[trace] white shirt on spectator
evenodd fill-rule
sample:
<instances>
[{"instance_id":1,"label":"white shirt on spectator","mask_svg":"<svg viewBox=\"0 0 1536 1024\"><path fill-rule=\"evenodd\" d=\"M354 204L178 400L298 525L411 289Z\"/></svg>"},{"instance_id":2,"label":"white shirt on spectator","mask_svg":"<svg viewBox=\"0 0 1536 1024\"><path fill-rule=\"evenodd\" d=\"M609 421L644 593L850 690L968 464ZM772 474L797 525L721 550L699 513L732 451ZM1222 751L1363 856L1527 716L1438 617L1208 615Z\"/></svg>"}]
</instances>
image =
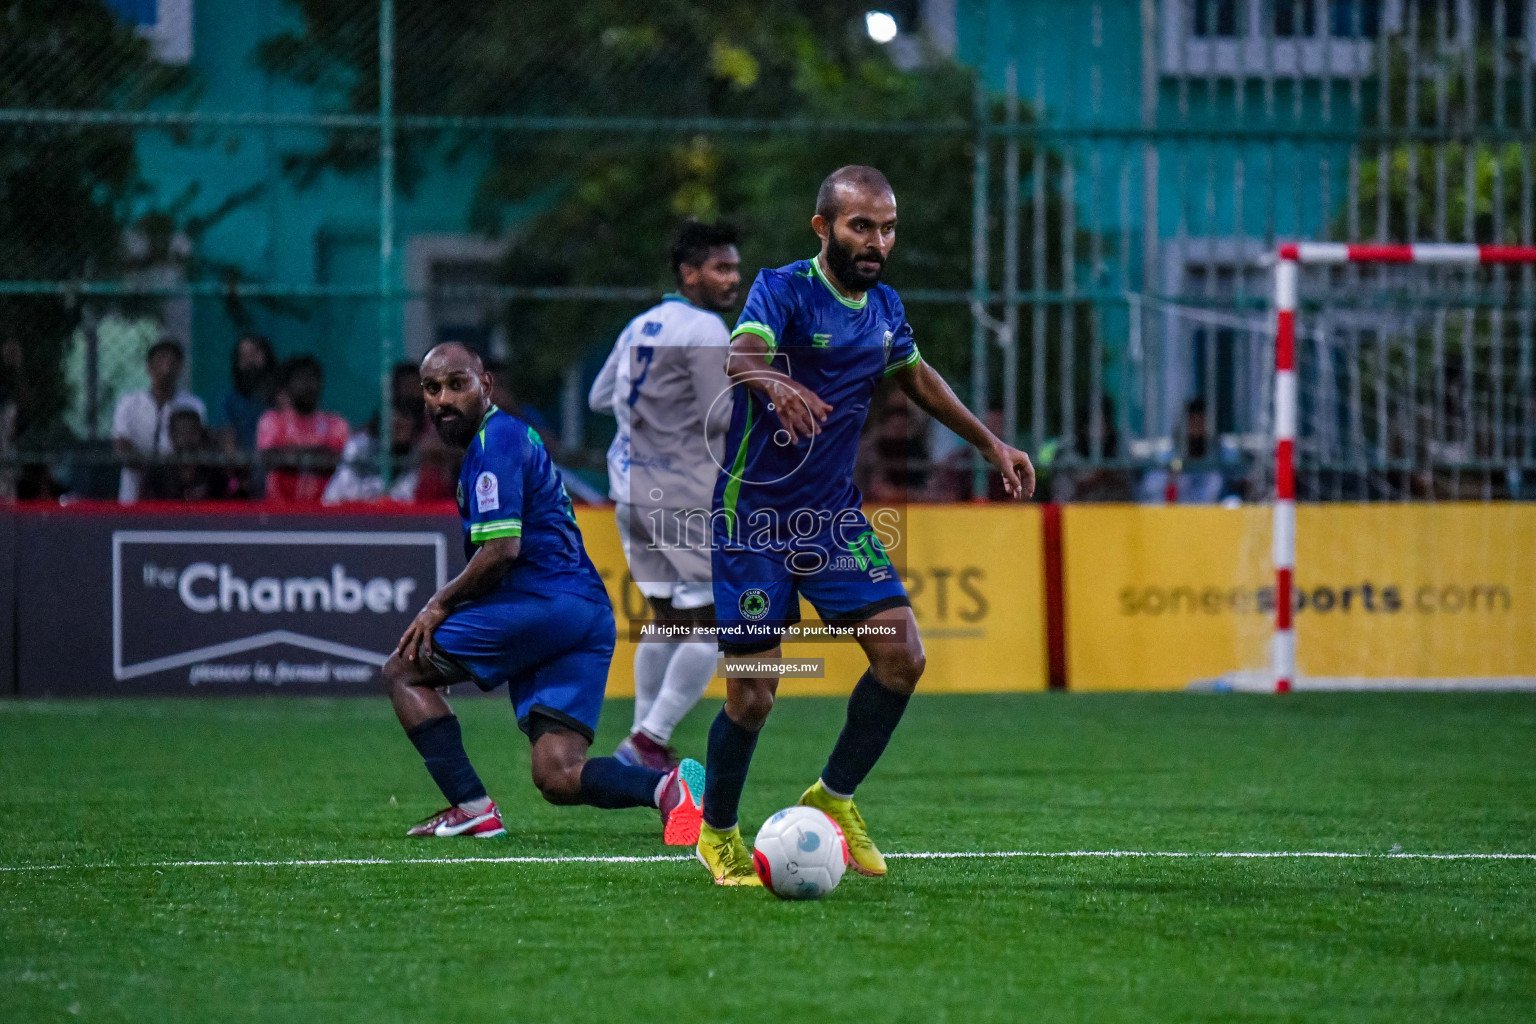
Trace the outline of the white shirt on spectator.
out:
<instances>
[{"instance_id":1,"label":"white shirt on spectator","mask_svg":"<svg viewBox=\"0 0 1536 1024\"><path fill-rule=\"evenodd\" d=\"M169 422L171 414L182 409L192 409L206 424L206 408L201 399L186 391L179 391L163 405L158 405L150 390L144 389L127 393L119 399L113 414L112 439L127 439L139 454L147 456L171 453ZM124 467L120 473L119 503L130 504L138 501L142 480L141 470Z\"/></svg>"}]
</instances>

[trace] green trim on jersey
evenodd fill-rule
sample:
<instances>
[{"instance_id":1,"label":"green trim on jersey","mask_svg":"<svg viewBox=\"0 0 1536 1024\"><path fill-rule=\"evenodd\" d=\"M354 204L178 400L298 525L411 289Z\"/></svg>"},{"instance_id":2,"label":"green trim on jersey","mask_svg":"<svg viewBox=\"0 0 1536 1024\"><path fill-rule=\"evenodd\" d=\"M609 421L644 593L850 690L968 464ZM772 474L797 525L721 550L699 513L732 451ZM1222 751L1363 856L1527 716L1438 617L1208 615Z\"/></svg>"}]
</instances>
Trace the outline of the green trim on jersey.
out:
<instances>
[{"instance_id":1,"label":"green trim on jersey","mask_svg":"<svg viewBox=\"0 0 1536 1024\"><path fill-rule=\"evenodd\" d=\"M723 494L723 505L731 534L735 535L736 525L736 512L742 480L741 474L744 470L748 452L748 443L753 425L754 406L748 404L743 434L736 456L730 471L731 477Z\"/></svg>"},{"instance_id":2,"label":"green trim on jersey","mask_svg":"<svg viewBox=\"0 0 1536 1024\"><path fill-rule=\"evenodd\" d=\"M746 321L737 325L732 332L732 337L744 333L750 333L762 338L767 345L770 354L776 351L777 345L776 334L770 326L756 321Z\"/></svg>"},{"instance_id":3,"label":"green trim on jersey","mask_svg":"<svg viewBox=\"0 0 1536 1024\"><path fill-rule=\"evenodd\" d=\"M520 518L509 518L509 519L471 524L469 532L471 543L482 543L491 539L507 537L520 537L522 533L522 524Z\"/></svg>"},{"instance_id":4,"label":"green trim on jersey","mask_svg":"<svg viewBox=\"0 0 1536 1024\"><path fill-rule=\"evenodd\" d=\"M483 450L485 446L485 429L487 424L492 416L501 410L493 403L487 410L482 419L477 431L478 437Z\"/></svg>"},{"instance_id":5,"label":"green trim on jersey","mask_svg":"<svg viewBox=\"0 0 1536 1024\"><path fill-rule=\"evenodd\" d=\"M811 259L811 265L816 276L834 297L845 306L854 309L862 309L868 304L868 291L864 292L858 300L852 300L845 297L831 282L820 266L819 254Z\"/></svg>"},{"instance_id":6,"label":"green trim on jersey","mask_svg":"<svg viewBox=\"0 0 1536 1024\"><path fill-rule=\"evenodd\" d=\"M883 376L889 376L907 367L915 365L921 360L919 352L914 345L914 349L907 358L899 362L888 365L883 372Z\"/></svg>"}]
</instances>

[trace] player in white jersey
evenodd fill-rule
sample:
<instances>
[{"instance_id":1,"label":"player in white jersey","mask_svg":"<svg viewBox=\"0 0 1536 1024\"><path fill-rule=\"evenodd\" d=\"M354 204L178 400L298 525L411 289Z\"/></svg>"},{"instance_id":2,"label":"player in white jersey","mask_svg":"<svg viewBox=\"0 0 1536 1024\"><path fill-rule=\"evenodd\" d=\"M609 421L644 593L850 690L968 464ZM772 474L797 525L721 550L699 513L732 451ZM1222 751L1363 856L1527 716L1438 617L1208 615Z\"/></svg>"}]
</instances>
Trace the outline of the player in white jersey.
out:
<instances>
[{"instance_id":1,"label":"player in white jersey","mask_svg":"<svg viewBox=\"0 0 1536 1024\"><path fill-rule=\"evenodd\" d=\"M658 623L686 631L680 640L646 640L637 646L634 669L636 693L634 727L614 754L622 761L665 770L679 761L669 742L674 728L701 697L716 667L717 649L713 634L704 627L714 619L709 542L709 512L732 411L731 382L724 372L730 333L720 314L735 305L740 282L736 232L732 227L690 221L681 227L670 255L678 290L626 325L589 394L590 408L615 415L619 427L608 453L610 487L620 536L633 579L654 610Z\"/></svg>"}]
</instances>

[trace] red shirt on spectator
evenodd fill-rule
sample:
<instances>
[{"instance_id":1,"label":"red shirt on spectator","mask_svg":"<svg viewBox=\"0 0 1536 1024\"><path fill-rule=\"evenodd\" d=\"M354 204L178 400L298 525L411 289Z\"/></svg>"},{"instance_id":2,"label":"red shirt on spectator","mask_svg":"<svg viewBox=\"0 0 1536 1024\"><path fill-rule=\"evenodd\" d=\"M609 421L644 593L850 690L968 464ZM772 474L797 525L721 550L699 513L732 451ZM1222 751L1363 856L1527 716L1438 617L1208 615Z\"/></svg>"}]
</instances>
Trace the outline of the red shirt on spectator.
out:
<instances>
[{"instance_id":1,"label":"red shirt on spectator","mask_svg":"<svg viewBox=\"0 0 1536 1024\"><path fill-rule=\"evenodd\" d=\"M328 448L340 456L346 446L349 430L346 420L337 414L321 411L305 415L290 409L272 409L262 415L257 425L256 446L258 451L291 448ZM288 468L274 468L267 474L266 495L268 500L295 503L319 503L330 473L325 471Z\"/></svg>"}]
</instances>

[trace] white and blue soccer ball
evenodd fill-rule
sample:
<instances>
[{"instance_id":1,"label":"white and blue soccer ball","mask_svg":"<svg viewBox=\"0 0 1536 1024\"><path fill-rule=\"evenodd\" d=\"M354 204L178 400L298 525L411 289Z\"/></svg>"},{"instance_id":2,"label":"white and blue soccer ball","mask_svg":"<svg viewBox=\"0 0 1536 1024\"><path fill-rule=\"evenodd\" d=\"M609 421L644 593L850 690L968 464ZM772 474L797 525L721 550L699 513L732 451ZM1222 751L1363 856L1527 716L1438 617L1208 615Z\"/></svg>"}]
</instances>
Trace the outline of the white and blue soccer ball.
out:
<instances>
[{"instance_id":1,"label":"white and blue soccer ball","mask_svg":"<svg viewBox=\"0 0 1536 1024\"><path fill-rule=\"evenodd\" d=\"M839 826L822 811L807 806L795 806L773 814L761 827L754 842L753 861L757 873L764 885L780 898L788 900L816 899L832 891L843 877L848 860L847 842Z\"/></svg>"}]
</instances>

